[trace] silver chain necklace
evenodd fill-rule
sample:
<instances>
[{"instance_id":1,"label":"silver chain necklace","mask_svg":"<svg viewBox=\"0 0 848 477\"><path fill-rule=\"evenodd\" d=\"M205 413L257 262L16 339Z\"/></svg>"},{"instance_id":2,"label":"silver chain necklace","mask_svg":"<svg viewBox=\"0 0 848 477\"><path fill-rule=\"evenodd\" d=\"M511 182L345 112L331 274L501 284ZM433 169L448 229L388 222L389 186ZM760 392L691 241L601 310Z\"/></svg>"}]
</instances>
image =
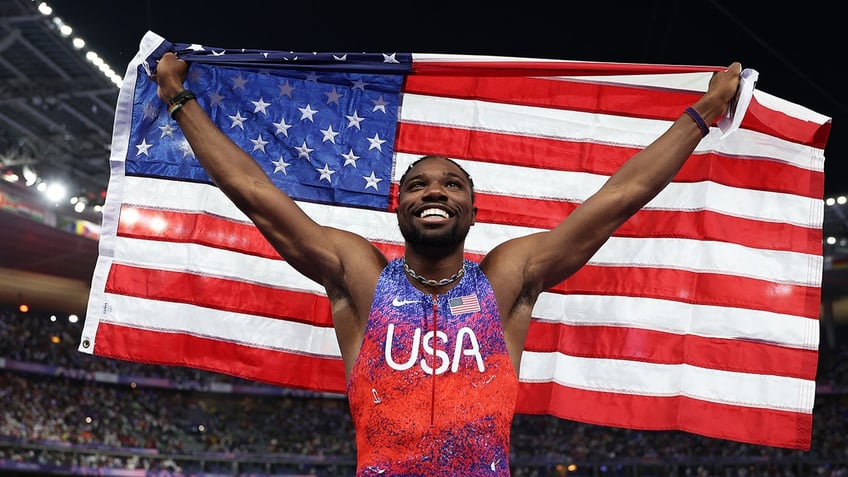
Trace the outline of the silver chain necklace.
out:
<instances>
[{"instance_id":1,"label":"silver chain necklace","mask_svg":"<svg viewBox=\"0 0 848 477\"><path fill-rule=\"evenodd\" d=\"M404 270L413 278L417 281L425 285L436 287L447 285L456 281L464 275L465 269L464 261L462 266L457 273L448 278L438 280L428 279L418 274L408 266L404 259L403 264Z\"/></svg>"}]
</instances>

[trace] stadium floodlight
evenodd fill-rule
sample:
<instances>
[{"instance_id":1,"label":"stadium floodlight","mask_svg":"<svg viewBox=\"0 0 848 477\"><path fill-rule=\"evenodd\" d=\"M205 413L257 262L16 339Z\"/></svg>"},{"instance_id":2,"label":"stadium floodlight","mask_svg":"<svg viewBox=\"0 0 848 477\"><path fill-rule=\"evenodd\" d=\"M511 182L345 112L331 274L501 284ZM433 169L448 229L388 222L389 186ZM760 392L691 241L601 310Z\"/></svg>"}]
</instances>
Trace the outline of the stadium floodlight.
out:
<instances>
[{"instance_id":1,"label":"stadium floodlight","mask_svg":"<svg viewBox=\"0 0 848 477\"><path fill-rule=\"evenodd\" d=\"M80 50L85 47L86 42L78 37L72 37L73 29L70 25L66 23L58 16L53 16L53 8L45 2L40 2L37 7L38 11L45 16L49 17L61 37L68 38L75 49ZM104 76L116 86L120 88L123 81L122 77L111 68L96 52L90 50L85 54L86 59L99 69Z\"/></svg>"},{"instance_id":2,"label":"stadium floodlight","mask_svg":"<svg viewBox=\"0 0 848 477\"><path fill-rule=\"evenodd\" d=\"M62 201L67 197L67 188L62 184L57 182L53 182L48 184L45 191L44 190L47 199L55 204L57 204Z\"/></svg>"},{"instance_id":3,"label":"stadium floodlight","mask_svg":"<svg viewBox=\"0 0 848 477\"><path fill-rule=\"evenodd\" d=\"M25 164L22 169L22 173L25 181L26 186L29 187L35 184L38 180L38 176L35 170L31 168L28 164Z\"/></svg>"}]
</instances>

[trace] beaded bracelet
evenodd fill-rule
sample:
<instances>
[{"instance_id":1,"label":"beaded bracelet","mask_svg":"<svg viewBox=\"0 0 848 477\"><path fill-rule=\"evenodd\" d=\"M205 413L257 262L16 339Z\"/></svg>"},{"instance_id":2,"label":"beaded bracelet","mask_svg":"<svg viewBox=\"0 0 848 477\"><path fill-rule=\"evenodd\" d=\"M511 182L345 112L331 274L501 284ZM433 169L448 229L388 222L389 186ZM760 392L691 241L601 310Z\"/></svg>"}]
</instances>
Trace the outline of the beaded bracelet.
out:
<instances>
[{"instance_id":1,"label":"beaded bracelet","mask_svg":"<svg viewBox=\"0 0 848 477\"><path fill-rule=\"evenodd\" d=\"M686 115L687 114L693 119L700 129L702 133L702 137L706 137L709 133L709 128L705 121L699 113L692 107L688 107L685 111Z\"/></svg>"},{"instance_id":2,"label":"beaded bracelet","mask_svg":"<svg viewBox=\"0 0 848 477\"><path fill-rule=\"evenodd\" d=\"M168 111L169 115L173 120L174 114L178 110L190 100L196 100L196 95L190 90L183 90L167 101Z\"/></svg>"}]
</instances>

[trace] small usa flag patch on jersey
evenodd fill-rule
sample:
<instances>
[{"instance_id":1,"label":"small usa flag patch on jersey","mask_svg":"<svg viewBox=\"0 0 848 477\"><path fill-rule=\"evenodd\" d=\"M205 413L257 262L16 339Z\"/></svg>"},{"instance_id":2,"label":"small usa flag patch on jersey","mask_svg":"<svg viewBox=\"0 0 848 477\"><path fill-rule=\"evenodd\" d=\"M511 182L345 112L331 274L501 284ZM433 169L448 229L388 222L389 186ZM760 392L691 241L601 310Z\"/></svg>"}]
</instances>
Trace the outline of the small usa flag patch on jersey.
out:
<instances>
[{"instance_id":1,"label":"small usa flag patch on jersey","mask_svg":"<svg viewBox=\"0 0 848 477\"><path fill-rule=\"evenodd\" d=\"M477 296L472 294L460 297L452 298L449 301L449 306L451 314L456 315L466 313L480 312L481 308Z\"/></svg>"}]
</instances>

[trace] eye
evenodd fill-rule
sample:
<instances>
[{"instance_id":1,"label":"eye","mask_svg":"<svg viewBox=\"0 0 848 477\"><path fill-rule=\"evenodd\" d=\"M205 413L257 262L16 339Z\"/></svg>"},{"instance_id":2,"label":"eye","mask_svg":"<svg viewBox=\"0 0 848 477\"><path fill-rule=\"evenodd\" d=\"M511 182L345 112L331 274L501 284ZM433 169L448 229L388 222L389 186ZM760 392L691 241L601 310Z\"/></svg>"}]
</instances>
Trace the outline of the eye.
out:
<instances>
[{"instance_id":1,"label":"eye","mask_svg":"<svg viewBox=\"0 0 848 477\"><path fill-rule=\"evenodd\" d=\"M451 188L462 188L462 184L458 183L460 182L453 181L449 181L451 182L446 183L446 187Z\"/></svg>"}]
</instances>

